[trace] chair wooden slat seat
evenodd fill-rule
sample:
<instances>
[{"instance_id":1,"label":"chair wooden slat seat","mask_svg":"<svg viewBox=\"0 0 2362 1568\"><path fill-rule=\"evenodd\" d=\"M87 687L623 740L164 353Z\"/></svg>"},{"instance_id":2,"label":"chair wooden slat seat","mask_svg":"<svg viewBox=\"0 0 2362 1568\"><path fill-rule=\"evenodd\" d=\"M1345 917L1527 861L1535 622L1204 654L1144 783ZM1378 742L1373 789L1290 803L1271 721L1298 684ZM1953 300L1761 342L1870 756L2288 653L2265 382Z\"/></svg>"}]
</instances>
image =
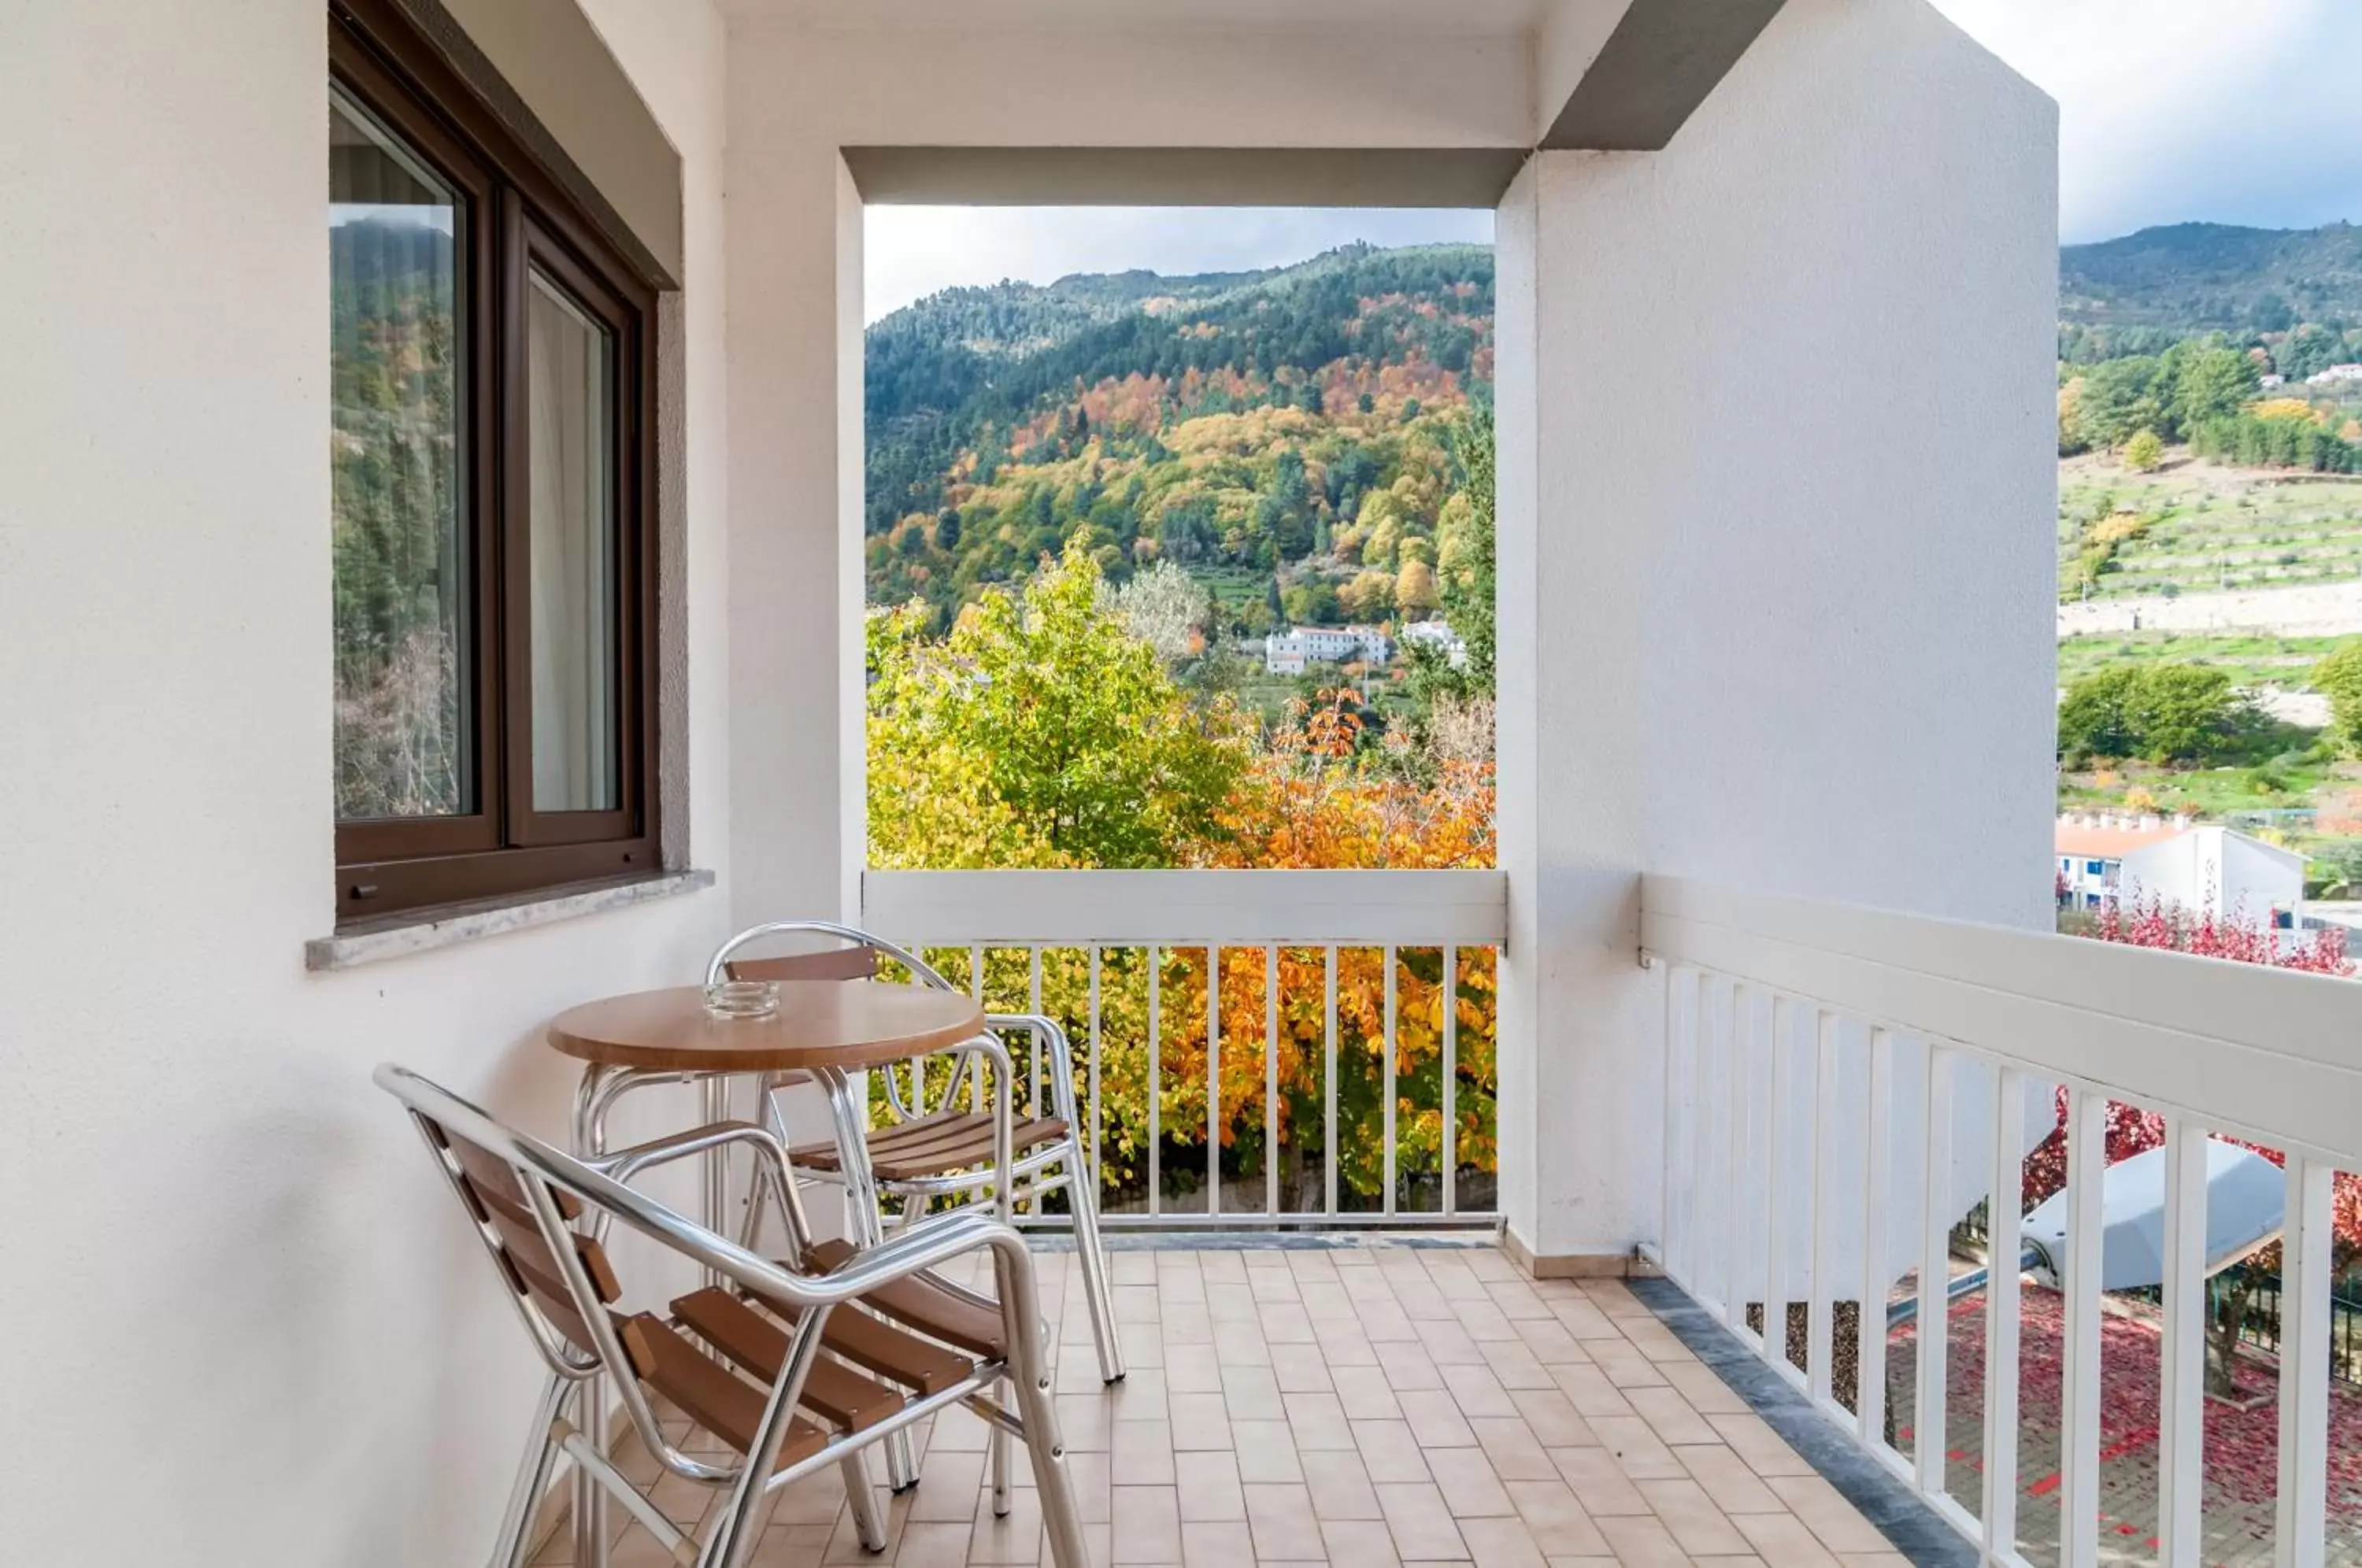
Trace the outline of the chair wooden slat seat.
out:
<instances>
[{"instance_id":1,"label":"chair wooden slat seat","mask_svg":"<svg viewBox=\"0 0 2362 1568\"><path fill-rule=\"evenodd\" d=\"M939 1112L873 1132L867 1146L875 1176L888 1181L917 1180L989 1164L993 1156L992 1118L980 1112ZM1019 1158L1068 1138L1068 1124L1060 1118L1029 1118L1012 1128L1012 1154ZM839 1152L833 1143L814 1143L791 1148L790 1158L799 1167L832 1171L839 1169Z\"/></svg>"},{"instance_id":2,"label":"chair wooden slat seat","mask_svg":"<svg viewBox=\"0 0 2362 1568\"><path fill-rule=\"evenodd\" d=\"M924 1275L913 1275L892 1280L864 1294L861 1303L907 1327L983 1358L997 1361L1006 1359L1007 1346L1002 1319L998 1312L948 1291ZM855 1255L856 1248L842 1240L815 1243L807 1253L808 1272L831 1272Z\"/></svg>"},{"instance_id":3,"label":"chair wooden slat seat","mask_svg":"<svg viewBox=\"0 0 2362 1568\"><path fill-rule=\"evenodd\" d=\"M778 1377L792 1345L788 1329L755 1310L736 1295L718 1287L708 1287L673 1301L676 1320L744 1369L767 1381ZM801 1392L801 1405L847 1430L860 1430L886 1419L905 1408L906 1396L839 1362L816 1361ZM855 1309L839 1309L823 1328L822 1342L831 1350L839 1350L838 1323L862 1318ZM974 1363L955 1361L954 1383L974 1372Z\"/></svg>"},{"instance_id":4,"label":"chair wooden slat seat","mask_svg":"<svg viewBox=\"0 0 2362 1568\"><path fill-rule=\"evenodd\" d=\"M619 1323L619 1335L636 1375L700 1426L743 1456L751 1452L765 1408L765 1394L703 1353L661 1320L644 1312ZM796 1417L780 1449L780 1469L811 1457L828 1441L829 1432L802 1416Z\"/></svg>"}]
</instances>

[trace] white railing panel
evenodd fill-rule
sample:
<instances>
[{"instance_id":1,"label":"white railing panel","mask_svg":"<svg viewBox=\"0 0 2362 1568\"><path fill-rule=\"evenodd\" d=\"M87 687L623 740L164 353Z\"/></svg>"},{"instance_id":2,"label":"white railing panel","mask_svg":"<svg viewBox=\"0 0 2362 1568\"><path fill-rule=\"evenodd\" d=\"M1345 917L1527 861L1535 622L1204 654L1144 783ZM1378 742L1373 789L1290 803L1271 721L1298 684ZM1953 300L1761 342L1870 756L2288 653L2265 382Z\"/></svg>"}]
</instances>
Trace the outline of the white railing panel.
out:
<instances>
[{"instance_id":1,"label":"white railing panel","mask_svg":"<svg viewBox=\"0 0 2362 1568\"><path fill-rule=\"evenodd\" d=\"M1707 888L1686 878L1643 878L1642 944L1647 950L1686 964L1779 988L1866 1021L1953 1039L2052 1078L2081 1081L2147 1108L2198 1115L2213 1130L2350 1164L2362 1163L2362 988L2350 981L2112 944Z\"/></svg>"},{"instance_id":2,"label":"white railing panel","mask_svg":"<svg viewBox=\"0 0 2362 1568\"><path fill-rule=\"evenodd\" d=\"M2147 1437L2115 1430L2102 1362L2118 1330L2103 1330L2105 1297L2125 1257L2104 1226L2128 1222L2106 1174L2111 1102L2166 1114L2156 1451L2158 1568L2192 1568L2209 1558L2204 1512L2208 1163L2216 1136L2289 1152L2279 1315L2278 1487L2269 1507L2278 1568L2322 1568L2328 1552L2332 1409L2334 1167L2362 1165L2362 984L2071 938L1727 891L1688 880L1643 878L1642 955L1664 975L1665 1210L1655 1255L1700 1304L1736 1327L1760 1314L1750 1348L2002 1568L2056 1550L2058 1568L2095 1568L2140 1530L2142 1476L2116 1473L2148 1463ZM2064 1091L2063 1253L2047 1258L2061 1277L2036 1315L2019 1280L2025 1156L2053 1127L2053 1087ZM2056 1428L2031 1440L2058 1473L2032 1486L2020 1472L2020 1350L2028 1333L2056 1333L2062 1377ZM1886 1299L1915 1270L1916 1368L1887 1367ZM1914 1405L1914 1452L1907 1465L1883 1441L1890 1373L1904 1376ZM1982 1347L1950 1354L1948 1295L1983 1290ZM1951 1254L1955 1225L1981 1203L1991 1269L1967 1276ZM1862 1312L1851 1388L1835 1375L1834 1310L1849 1300ZM1956 1358L1982 1401L1968 1428L1946 1419ZM1788 1364L1785 1306L1807 1301L1805 1374ZM1947 1458L1954 1446L1982 1474L1978 1496L1950 1497ZM1760 992L1772 1015L1759 1075L1743 999ZM1762 1237L1764 1273L1758 1275L1741 1228ZM2117 1496L2133 1517L2103 1520L2103 1496ZM1742 1165L1760 1170L1760 1192L1740 1181Z\"/></svg>"},{"instance_id":3,"label":"white railing panel","mask_svg":"<svg viewBox=\"0 0 2362 1568\"><path fill-rule=\"evenodd\" d=\"M1498 870L1222 870L868 871L863 877L863 925L907 945L1078 946L1261 944L1438 947L1442 945L1500 946L1507 936L1506 878Z\"/></svg>"}]
</instances>

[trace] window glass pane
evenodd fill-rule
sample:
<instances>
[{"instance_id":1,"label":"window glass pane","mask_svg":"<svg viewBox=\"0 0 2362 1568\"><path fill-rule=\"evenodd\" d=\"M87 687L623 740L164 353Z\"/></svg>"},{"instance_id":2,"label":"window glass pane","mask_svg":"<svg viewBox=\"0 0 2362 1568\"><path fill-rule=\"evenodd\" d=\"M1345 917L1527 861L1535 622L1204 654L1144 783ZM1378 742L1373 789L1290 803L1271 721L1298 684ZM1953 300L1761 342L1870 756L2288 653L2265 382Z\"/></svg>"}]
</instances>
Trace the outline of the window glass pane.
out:
<instances>
[{"instance_id":1,"label":"window glass pane","mask_svg":"<svg viewBox=\"0 0 2362 1568\"><path fill-rule=\"evenodd\" d=\"M612 485L614 424L610 402L612 344L609 333L536 269L530 277L527 344L533 769L535 808L544 812L613 810L621 803L616 723L615 542Z\"/></svg>"},{"instance_id":2,"label":"window glass pane","mask_svg":"<svg viewBox=\"0 0 2362 1568\"><path fill-rule=\"evenodd\" d=\"M466 542L462 305L456 277L468 215L461 198L357 104L336 93L330 102L331 428L336 780L337 814L344 819L448 815L474 810Z\"/></svg>"}]
</instances>

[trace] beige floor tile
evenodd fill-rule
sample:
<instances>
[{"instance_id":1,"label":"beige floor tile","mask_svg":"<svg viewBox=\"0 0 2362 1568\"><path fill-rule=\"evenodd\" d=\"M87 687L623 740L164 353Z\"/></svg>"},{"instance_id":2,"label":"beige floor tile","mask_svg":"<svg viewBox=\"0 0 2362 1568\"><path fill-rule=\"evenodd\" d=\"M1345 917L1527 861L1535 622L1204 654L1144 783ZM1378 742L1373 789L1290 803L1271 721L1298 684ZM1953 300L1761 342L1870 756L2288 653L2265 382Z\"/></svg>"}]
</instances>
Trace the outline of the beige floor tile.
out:
<instances>
[{"instance_id":1,"label":"beige floor tile","mask_svg":"<svg viewBox=\"0 0 2362 1568\"><path fill-rule=\"evenodd\" d=\"M1816 1475L1775 1477L1768 1483L1770 1488L1834 1554L1875 1553L1893 1550L1886 1538L1825 1479Z\"/></svg>"},{"instance_id":2,"label":"beige floor tile","mask_svg":"<svg viewBox=\"0 0 2362 1568\"><path fill-rule=\"evenodd\" d=\"M1749 1514L1734 1516L1732 1520L1770 1568L1834 1568L1835 1557L1803 1520L1790 1514Z\"/></svg>"},{"instance_id":3,"label":"beige floor tile","mask_svg":"<svg viewBox=\"0 0 2362 1568\"><path fill-rule=\"evenodd\" d=\"M1284 1405L1296 1446L1301 1453L1327 1449L1352 1449L1355 1445L1350 1424L1338 1396L1330 1391L1285 1394Z\"/></svg>"},{"instance_id":4,"label":"beige floor tile","mask_svg":"<svg viewBox=\"0 0 2362 1568\"><path fill-rule=\"evenodd\" d=\"M1595 1517L1640 1515L1650 1513L1647 1504L1616 1459L1606 1448L1573 1448L1549 1451L1562 1477L1588 1513Z\"/></svg>"},{"instance_id":5,"label":"beige floor tile","mask_svg":"<svg viewBox=\"0 0 2362 1568\"><path fill-rule=\"evenodd\" d=\"M1169 1397L1172 1441L1175 1449L1226 1449L1231 1446L1231 1424L1224 1398L1220 1394L1175 1394Z\"/></svg>"},{"instance_id":6,"label":"beige floor tile","mask_svg":"<svg viewBox=\"0 0 2362 1568\"><path fill-rule=\"evenodd\" d=\"M1396 1396L1406 1420L1422 1448L1475 1446L1475 1437L1449 1392L1440 1389L1400 1391Z\"/></svg>"},{"instance_id":7,"label":"beige floor tile","mask_svg":"<svg viewBox=\"0 0 2362 1568\"><path fill-rule=\"evenodd\" d=\"M1316 1516L1324 1520L1374 1519L1383 1518L1373 1485L1359 1452L1349 1451L1310 1451L1300 1454L1302 1470Z\"/></svg>"},{"instance_id":8,"label":"beige floor tile","mask_svg":"<svg viewBox=\"0 0 2362 1568\"><path fill-rule=\"evenodd\" d=\"M1910 1561L1905 1555L1890 1550L1874 1552L1850 1552L1839 1553L1839 1562L1846 1568L1910 1568Z\"/></svg>"},{"instance_id":9,"label":"beige floor tile","mask_svg":"<svg viewBox=\"0 0 2362 1568\"><path fill-rule=\"evenodd\" d=\"M1716 1415L1705 1418L1723 1441L1760 1476L1796 1476L1816 1474L1810 1464L1758 1416L1750 1413L1742 1415Z\"/></svg>"},{"instance_id":10,"label":"beige floor tile","mask_svg":"<svg viewBox=\"0 0 2362 1568\"><path fill-rule=\"evenodd\" d=\"M1235 1455L1228 1450L1187 1451L1175 1454L1176 1485L1180 1518L1186 1523L1242 1520L1246 1518L1240 1485L1240 1472Z\"/></svg>"},{"instance_id":11,"label":"beige floor tile","mask_svg":"<svg viewBox=\"0 0 2362 1568\"><path fill-rule=\"evenodd\" d=\"M1692 1556L1746 1554L1751 1550L1748 1542L1694 1479L1639 1481L1637 1488L1685 1552Z\"/></svg>"},{"instance_id":12,"label":"beige floor tile","mask_svg":"<svg viewBox=\"0 0 2362 1568\"><path fill-rule=\"evenodd\" d=\"M1427 1451L1424 1456L1433 1478L1455 1517L1463 1519L1473 1517L1496 1516L1514 1512L1508 1496L1481 1450L1473 1448L1439 1448Z\"/></svg>"},{"instance_id":13,"label":"beige floor tile","mask_svg":"<svg viewBox=\"0 0 2362 1568\"><path fill-rule=\"evenodd\" d=\"M1054 1406L1062 1442L1069 1450L1102 1452L1109 1448L1113 1413L1110 1403L1100 1392L1088 1394L1055 1396Z\"/></svg>"},{"instance_id":14,"label":"beige floor tile","mask_svg":"<svg viewBox=\"0 0 2362 1568\"><path fill-rule=\"evenodd\" d=\"M1626 1474L1634 1479L1683 1478L1687 1473L1663 1442L1643 1419L1604 1417L1592 1419L1589 1423L1601 1443L1613 1454Z\"/></svg>"},{"instance_id":15,"label":"beige floor tile","mask_svg":"<svg viewBox=\"0 0 2362 1568\"><path fill-rule=\"evenodd\" d=\"M1174 1447L1171 1428L1164 1420L1124 1421L1113 1423L1109 1478L1117 1485L1168 1485L1174 1484Z\"/></svg>"},{"instance_id":16,"label":"beige floor tile","mask_svg":"<svg viewBox=\"0 0 2362 1568\"><path fill-rule=\"evenodd\" d=\"M1398 1562L1392 1533L1382 1518L1365 1520L1323 1519L1320 1526L1329 1562L1352 1568L1390 1568Z\"/></svg>"},{"instance_id":17,"label":"beige floor tile","mask_svg":"<svg viewBox=\"0 0 2362 1568\"><path fill-rule=\"evenodd\" d=\"M1392 1484L1426 1482L1430 1478L1420 1449L1407 1424L1402 1421L1355 1421L1352 1423L1360 1454L1372 1482L1382 1487Z\"/></svg>"},{"instance_id":18,"label":"beige floor tile","mask_svg":"<svg viewBox=\"0 0 2362 1568\"><path fill-rule=\"evenodd\" d=\"M1627 1390L1625 1396L1664 1443L1672 1444L1718 1442L1720 1438L1711 1425L1688 1402L1675 1387L1669 1386L1636 1387Z\"/></svg>"},{"instance_id":19,"label":"beige floor tile","mask_svg":"<svg viewBox=\"0 0 2362 1568\"><path fill-rule=\"evenodd\" d=\"M1677 1458L1726 1514L1785 1511L1785 1505L1737 1453L1723 1444L1684 1445L1674 1450Z\"/></svg>"},{"instance_id":20,"label":"beige floor tile","mask_svg":"<svg viewBox=\"0 0 2362 1568\"><path fill-rule=\"evenodd\" d=\"M1243 1420L1231 1424L1242 1480L1250 1483L1296 1484L1301 1481L1299 1458L1291 1428L1286 1420Z\"/></svg>"},{"instance_id":21,"label":"beige floor tile","mask_svg":"<svg viewBox=\"0 0 2362 1568\"><path fill-rule=\"evenodd\" d=\"M1553 1317L1537 1319L1519 1319L1513 1322L1518 1339L1544 1364L1584 1364L1594 1360L1565 1325Z\"/></svg>"},{"instance_id":22,"label":"beige floor tile","mask_svg":"<svg viewBox=\"0 0 2362 1568\"><path fill-rule=\"evenodd\" d=\"M1557 1480L1560 1474L1544 1444L1523 1419L1513 1416L1503 1418L1473 1418L1469 1424L1493 1469L1503 1480Z\"/></svg>"},{"instance_id":23,"label":"beige floor tile","mask_svg":"<svg viewBox=\"0 0 2362 1568\"><path fill-rule=\"evenodd\" d=\"M1464 1418L1517 1415L1518 1408L1488 1366L1480 1362L1473 1364L1438 1364L1445 1385Z\"/></svg>"},{"instance_id":24,"label":"beige floor tile","mask_svg":"<svg viewBox=\"0 0 2362 1568\"><path fill-rule=\"evenodd\" d=\"M1274 1367L1266 1365L1224 1366L1222 1377L1222 1397L1229 1415L1234 1419L1280 1419L1286 1414Z\"/></svg>"},{"instance_id":25,"label":"beige floor tile","mask_svg":"<svg viewBox=\"0 0 2362 1568\"><path fill-rule=\"evenodd\" d=\"M1551 1388L1556 1386L1549 1368L1520 1341L1486 1342L1481 1346L1485 1364L1505 1388Z\"/></svg>"},{"instance_id":26,"label":"beige floor tile","mask_svg":"<svg viewBox=\"0 0 2362 1568\"><path fill-rule=\"evenodd\" d=\"M1382 1485L1378 1489L1381 1507L1394 1540L1396 1554L1406 1562L1467 1560L1469 1551L1438 1488L1431 1484Z\"/></svg>"},{"instance_id":27,"label":"beige floor tile","mask_svg":"<svg viewBox=\"0 0 2362 1568\"><path fill-rule=\"evenodd\" d=\"M1666 1380L1655 1363L1639 1349L1631 1344L1601 1341L1589 1342L1586 1348L1591 1363L1603 1371L1618 1388L1663 1385Z\"/></svg>"},{"instance_id":28,"label":"beige floor tile","mask_svg":"<svg viewBox=\"0 0 2362 1568\"><path fill-rule=\"evenodd\" d=\"M1249 1485L1243 1488L1256 1558L1262 1562L1319 1560L1325 1549L1308 1488L1301 1485Z\"/></svg>"},{"instance_id":29,"label":"beige floor tile","mask_svg":"<svg viewBox=\"0 0 2362 1568\"><path fill-rule=\"evenodd\" d=\"M1650 1515L1599 1518L1596 1525L1619 1562L1629 1568L1687 1568L1690 1560L1660 1520Z\"/></svg>"},{"instance_id":30,"label":"beige floor tile","mask_svg":"<svg viewBox=\"0 0 2362 1568\"><path fill-rule=\"evenodd\" d=\"M1543 1568L1543 1555L1522 1520L1513 1515L1505 1517L1461 1518L1456 1522L1476 1568Z\"/></svg>"},{"instance_id":31,"label":"beige floor tile","mask_svg":"<svg viewBox=\"0 0 2362 1568\"><path fill-rule=\"evenodd\" d=\"M1551 1370L1555 1382L1579 1413L1587 1419L1599 1416L1630 1416L1636 1412L1605 1371L1594 1364L1551 1366Z\"/></svg>"},{"instance_id":32,"label":"beige floor tile","mask_svg":"<svg viewBox=\"0 0 2362 1568\"><path fill-rule=\"evenodd\" d=\"M1662 1369L1669 1383L1680 1390L1692 1408L1702 1414L1740 1413L1749 1408L1742 1397L1730 1387L1714 1369L1702 1364L1665 1365Z\"/></svg>"},{"instance_id":33,"label":"beige floor tile","mask_svg":"<svg viewBox=\"0 0 2362 1568\"><path fill-rule=\"evenodd\" d=\"M1235 1521L1184 1521L1182 1525L1183 1560L1188 1568L1244 1568L1255 1560L1250 1529L1242 1515Z\"/></svg>"},{"instance_id":34,"label":"beige floor tile","mask_svg":"<svg viewBox=\"0 0 2362 1568\"><path fill-rule=\"evenodd\" d=\"M1181 1562L1181 1539L1176 1489L1170 1486L1128 1486L1119 1484L1111 1491L1110 1561L1117 1564L1168 1564Z\"/></svg>"},{"instance_id":35,"label":"beige floor tile","mask_svg":"<svg viewBox=\"0 0 2362 1568\"><path fill-rule=\"evenodd\" d=\"M1043 1534L1043 1522L1039 1493L1030 1488L1013 1489L1010 1496L1010 1512L1005 1516L995 1516L989 1493L978 1495L973 1518L967 1561L975 1564L1012 1564L1029 1568L1039 1562Z\"/></svg>"},{"instance_id":36,"label":"beige floor tile","mask_svg":"<svg viewBox=\"0 0 2362 1568\"><path fill-rule=\"evenodd\" d=\"M1536 1440L1547 1448L1593 1446L1602 1441L1571 1397L1556 1388L1514 1390L1509 1395L1516 1411L1531 1430Z\"/></svg>"},{"instance_id":37,"label":"beige floor tile","mask_svg":"<svg viewBox=\"0 0 2362 1568\"><path fill-rule=\"evenodd\" d=\"M1548 1557L1607 1555L1610 1551L1600 1530L1564 1481L1553 1479L1546 1481L1505 1482L1505 1487L1519 1517L1524 1519L1538 1546Z\"/></svg>"},{"instance_id":38,"label":"beige floor tile","mask_svg":"<svg viewBox=\"0 0 2362 1568\"><path fill-rule=\"evenodd\" d=\"M1112 1454L1071 1452L1065 1457L1064 1463L1079 1518L1086 1523L1106 1523L1109 1518L1109 1489L1111 1482Z\"/></svg>"},{"instance_id":39,"label":"beige floor tile","mask_svg":"<svg viewBox=\"0 0 2362 1568\"><path fill-rule=\"evenodd\" d=\"M976 1499L986 1471L986 1452L956 1451L932 1452L927 1456L919 1483L909 1494L909 1517L917 1521L965 1521L973 1516Z\"/></svg>"},{"instance_id":40,"label":"beige floor tile","mask_svg":"<svg viewBox=\"0 0 2362 1568\"><path fill-rule=\"evenodd\" d=\"M775 1526L764 1532L747 1568L820 1568L832 1529L826 1526L806 1525Z\"/></svg>"},{"instance_id":41,"label":"beige floor tile","mask_svg":"<svg viewBox=\"0 0 2362 1568\"><path fill-rule=\"evenodd\" d=\"M1273 1361L1271 1370L1283 1395L1330 1391L1334 1384L1319 1343L1285 1343L1275 1342L1272 1345Z\"/></svg>"},{"instance_id":42,"label":"beige floor tile","mask_svg":"<svg viewBox=\"0 0 2362 1568\"><path fill-rule=\"evenodd\" d=\"M958 1522L918 1521L906 1524L892 1552L899 1568L960 1568L966 1562L972 1530L970 1521L964 1519Z\"/></svg>"},{"instance_id":43,"label":"beige floor tile","mask_svg":"<svg viewBox=\"0 0 2362 1568\"><path fill-rule=\"evenodd\" d=\"M1221 1386L1221 1367L1210 1343L1193 1345L1166 1345L1163 1368L1167 1394L1220 1392Z\"/></svg>"},{"instance_id":44,"label":"beige floor tile","mask_svg":"<svg viewBox=\"0 0 2362 1568\"><path fill-rule=\"evenodd\" d=\"M1440 1374L1423 1346L1414 1342L1382 1342L1375 1345L1380 1366L1384 1370L1387 1386L1397 1393L1417 1390L1441 1390L1444 1386Z\"/></svg>"},{"instance_id":45,"label":"beige floor tile","mask_svg":"<svg viewBox=\"0 0 2362 1568\"><path fill-rule=\"evenodd\" d=\"M1399 1402L1377 1368L1373 1367L1341 1375L1336 1388L1341 1408L1350 1420L1401 1419Z\"/></svg>"}]
</instances>

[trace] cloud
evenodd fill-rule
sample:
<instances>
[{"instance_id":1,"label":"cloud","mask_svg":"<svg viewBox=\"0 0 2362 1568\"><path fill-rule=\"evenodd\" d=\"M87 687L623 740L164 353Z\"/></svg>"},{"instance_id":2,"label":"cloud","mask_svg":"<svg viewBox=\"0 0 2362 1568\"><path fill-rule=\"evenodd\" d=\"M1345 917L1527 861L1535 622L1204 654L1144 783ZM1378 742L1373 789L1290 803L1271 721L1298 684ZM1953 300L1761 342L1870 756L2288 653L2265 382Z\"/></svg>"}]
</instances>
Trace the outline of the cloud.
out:
<instances>
[{"instance_id":1,"label":"cloud","mask_svg":"<svg viewBox=\"0 0 2362 1568\"><path fill-rule=\"evenodd\" d=\"M1384 246L1453 241L1491 242L1494 215L1489 209L1056 208L871 206L865 213L865 315L869 322L942 288L1013 279L1044 284L1069 273L1147 269L1168 274L1238 271L1289 264L1356 239Z\"/></svg>"},{"instance_id":2,"label":"cloud","mask_svg":"<svg viewBox=\"0 0 2362 1568\"><path fill-rule=\"evenodd\" d=\"M2110 237L2145 226L2193 220L2301 227L2362 215L2362 168L2338 130L2345 64L2362 57L2362 8L2346 0L1935 0L1938 9L2060 103L2061 232L2070 241Z\"/></svg>"}]
</instances>

